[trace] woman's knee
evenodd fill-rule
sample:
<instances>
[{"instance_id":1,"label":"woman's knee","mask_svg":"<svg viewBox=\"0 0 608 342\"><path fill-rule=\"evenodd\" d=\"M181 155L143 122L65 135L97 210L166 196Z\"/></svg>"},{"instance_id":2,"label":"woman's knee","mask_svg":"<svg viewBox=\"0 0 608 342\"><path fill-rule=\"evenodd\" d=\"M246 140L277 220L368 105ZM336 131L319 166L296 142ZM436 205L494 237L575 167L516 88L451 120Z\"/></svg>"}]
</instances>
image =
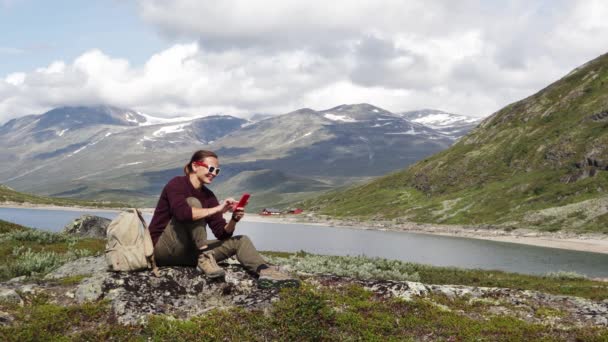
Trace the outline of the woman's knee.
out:
<instances>
[{"instance_id":1,"label":"woman's knee","mask_svg":"<svg viewBox=\"0 0 608 342\"><path fill-rule=\"evenodd\" d=\"M195 208L202 208L202 204L201 203L197 198L193 197L188 197L187 196L186 201L190 207Z\"/></svg>"},{"instance_id":2,"label":"woman's knee","mask_svg":"<svg viewBox=\"0 0 608 342\"><path fill-rule=\"evenodd\" d=\"M237 235L232 237L232 239L236 241L240 244L252 244L252 242L250 238L246 235Z\"/></svg>"}]
</instances>

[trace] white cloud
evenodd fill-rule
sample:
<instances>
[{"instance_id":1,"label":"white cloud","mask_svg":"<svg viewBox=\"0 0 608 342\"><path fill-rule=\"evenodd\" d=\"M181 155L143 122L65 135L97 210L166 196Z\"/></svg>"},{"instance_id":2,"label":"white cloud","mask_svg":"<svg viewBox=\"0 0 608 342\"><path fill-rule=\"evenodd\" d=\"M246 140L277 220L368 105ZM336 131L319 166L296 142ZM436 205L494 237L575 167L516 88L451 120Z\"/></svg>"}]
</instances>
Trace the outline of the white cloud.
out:
<instances>
[{"instance_id":1,"label":"white cloud","mask_svg":"<svg viewBox=\"0 0 608 342\"><path fill-rule=\"evenodd\" d=\"M153 114L174 115L202 115L220 112L233 114L257 112L281 113L304 107L324 109L344 103L369 102L395 112L426 107L479 116L488 115L509 103L529 95L561 77L577 66L605 52L608 42L608 3L601 0L511 1L507 2L370 0L303 1L289 0L260 1L232 0L215 1L181 0L171 1L139 0L140 15L167 38L172 46L158 52L141 65L132 65L128 58L118 58L97 50L85 52L73 61L56 61L33 71L9 74L0 79L0 123L14 116L38 112L59 105L101 103L132 108Z\"/></svg>"}]
</instances>

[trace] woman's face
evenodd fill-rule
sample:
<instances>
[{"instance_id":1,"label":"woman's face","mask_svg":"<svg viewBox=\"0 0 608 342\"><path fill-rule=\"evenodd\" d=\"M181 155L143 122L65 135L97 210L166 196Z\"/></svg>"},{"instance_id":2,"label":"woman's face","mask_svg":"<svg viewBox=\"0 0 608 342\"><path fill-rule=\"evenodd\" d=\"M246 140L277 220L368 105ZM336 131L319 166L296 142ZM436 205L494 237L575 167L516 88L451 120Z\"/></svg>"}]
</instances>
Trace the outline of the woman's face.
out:
<instances>
[{"instance_id":1,"label":"woman's face","mask_svg":"<svg viewBox=\"0 0 608 342\"><path fill-rule=\"evenodd\" d=\"M206 167L194 164L193 165L194 170L199 180L204 184L210 184L217 175L216 173L210 173L209 170L210 168L215 169L219 169L219 162L217 158L211 157L207 157L202 160L209 167Z\"/></svg>"}]
</instances>

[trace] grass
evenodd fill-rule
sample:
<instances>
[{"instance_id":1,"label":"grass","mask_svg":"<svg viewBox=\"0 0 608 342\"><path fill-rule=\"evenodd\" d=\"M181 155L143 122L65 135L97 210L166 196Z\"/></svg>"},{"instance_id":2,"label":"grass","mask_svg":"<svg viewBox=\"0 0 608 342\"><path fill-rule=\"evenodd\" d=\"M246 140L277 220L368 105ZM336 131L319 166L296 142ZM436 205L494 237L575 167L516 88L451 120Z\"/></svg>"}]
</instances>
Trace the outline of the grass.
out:
<instances>
[{"instance_id":1,"label":"grass","mask_svg":"<svg viewBox=\"0 0 608 342\"><path fill-rule=\"evenodd\" d=\"M78 200L66 198L50 197L39 196L25 193L18 192L3 185L0 185L0 203L4 202L8 202L22 204L30 204L53 205L57 206L80 207L107 208L121 208L134 207L127 203L123 203L108 201L94 201Z\"/></svg>"},{"instance_id":2,"label":"grass","mask_svg":"<svg viewBox=\"0 0 608 342\"><path fill-rule=\"evenodd\" d=\"M564 207L570 204L591 200L607 200L603 188L608 189L608 172L599 173L596 177L580 181L575 184L559 184L559 174L548 177L546 172L532 172L513 176L507 181L498 181L457 191L429 196L418 190L393 184L398 183L405 184L407 181L389 177L380 182L352 188L344 192L330 192L316 199L303 203L304 207L324 215L340 218L356 218L366 220L378 218L391 219L405 217L415 222L430 223L476 225L501 225L516 222L514 228L534 228L548 231L565 229L580 232L608 233L608 214L596 215L597 210L591 203L560 218L560 209L555 210L556 215L540 216L536 219L528 219L529 215L544 209ZM444 203L453 203L447 209ZM595 182L606 186L594 186Z\"/></svg>"},{"instance_id":3,"label":"grass","mask_svg":"<svg viewBox=\"0 0 608 342\"><path fill-rule=\"evenodd\" d=\"M38 295L27 299L25 306L0 304L0 309L14 316L16 323L9 326L0 326L0 341L55 340L68 341L93 340L171 341L310 341L360 340L375 341L434 340L475 340L498 341L547 340L605 341L608 337L608 330L599 328L558 327L531 323L509 315L493 314L484 310L485 304L436 298L437 303L426 299L417 299L412 301L378 298L371 293L356 285L333 288L305 286L299 289L286 289L281 292L279 301L274 302L267 310L218 309L188 320L178 320L165 316L154 316L145 324L138 326L122 326L114 323L109 304L105 301L65 307L52 304L48 297ZM540 317L552 317L562 315L559 311L549 308L539 308L535 314ZM462 314L461 309L476 310L480 316Z\"/></svg>"}]
</instances>

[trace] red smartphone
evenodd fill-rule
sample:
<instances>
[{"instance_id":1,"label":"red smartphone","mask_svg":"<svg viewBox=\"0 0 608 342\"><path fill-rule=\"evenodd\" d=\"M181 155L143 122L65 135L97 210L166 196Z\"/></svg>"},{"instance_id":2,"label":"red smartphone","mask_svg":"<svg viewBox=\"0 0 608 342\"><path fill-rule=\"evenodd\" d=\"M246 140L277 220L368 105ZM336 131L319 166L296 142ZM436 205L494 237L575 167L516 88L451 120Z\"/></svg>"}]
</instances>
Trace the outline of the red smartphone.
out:
<instances>
[{"instance_id":1,"label":"red smartphone","mask_svg":"<svg viewBox=\"0 0 608 342\"><path fill-rule=\"evenodd\" d=\"M244 193L241 198L237 205L234 208L235 211L238 208L242 208L244 209L248 202L249 197L250 199L250 194L248 193Z\"/></svg>"}]
</instances>

